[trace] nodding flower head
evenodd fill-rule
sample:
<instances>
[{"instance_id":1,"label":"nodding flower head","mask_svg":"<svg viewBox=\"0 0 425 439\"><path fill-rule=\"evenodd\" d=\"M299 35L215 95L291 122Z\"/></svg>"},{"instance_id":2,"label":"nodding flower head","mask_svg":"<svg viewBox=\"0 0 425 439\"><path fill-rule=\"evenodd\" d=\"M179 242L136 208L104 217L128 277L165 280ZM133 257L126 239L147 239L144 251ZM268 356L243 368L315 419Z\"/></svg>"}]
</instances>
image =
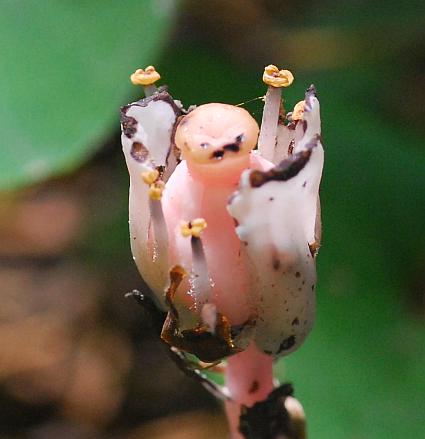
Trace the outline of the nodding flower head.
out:
<instances>
[{"instance_id":1,"label":"nodding flower head","mask_svg":"<svg viewBox=\"0 0 425 439\"><path fill-rule=\"evenodd\" d=\"M176 130L175 142L177 147L182 151L184 159L194 164L217 164L247 155L256 146L259 130L257 122L245 109L226 104L216 103L210 103L198 107L182 118Z\"/></svg>"},{"instance_id":2,"label":"nodding flower head","mask_svg":"<svg viewBox=\"0 0 425 439\"><path fill-rule=\"evenodd\" d=\"M310 87L291 113L285 114L281 96L283 89L292 83L293 77L290 71L267 65L263 78L267 86L261 130L253 117L243 108L221 103L208 103L187 112L163 87L153 88L150 79L145 87L145 98L122 108L123 147L130 173L130 225L132 250L139 269L165 312L169 310L168 323L164 327L163 338L167 343L209 360L236 354L251 344L269 356L287 355L298 348L307 336L314 322L316 277L315 257L320 244L320 208L318 193L323 162L323 151L320 138L320 108L314 87ZM137 72L137 81L145 83L145 74L159 76L154 69Z\"/></svg>"}]
</instances>

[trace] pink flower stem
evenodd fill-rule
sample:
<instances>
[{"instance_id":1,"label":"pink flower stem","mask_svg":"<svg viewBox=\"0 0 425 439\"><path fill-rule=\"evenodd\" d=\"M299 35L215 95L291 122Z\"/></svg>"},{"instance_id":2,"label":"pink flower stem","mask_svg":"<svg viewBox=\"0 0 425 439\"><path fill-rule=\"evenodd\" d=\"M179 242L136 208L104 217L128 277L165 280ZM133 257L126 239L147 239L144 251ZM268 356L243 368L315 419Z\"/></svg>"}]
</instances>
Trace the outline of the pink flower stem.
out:
<instances>
[{"instance_id":1,"label":"pink flower stem","mask_svg":"<svg viewBox=\"0 0 425 439\"><path fill-rule=\"evenodd\" d=\"M239 418L241 410L241 404L250 407L257 402L265 400L273 389L273 361L272 357L260 352L253 343L244 351L228 358L225 375L226 383L232 402L226 402L226 411L230 427L231 439L244 439L239 430Z\"/></svg>"}]
</instances>

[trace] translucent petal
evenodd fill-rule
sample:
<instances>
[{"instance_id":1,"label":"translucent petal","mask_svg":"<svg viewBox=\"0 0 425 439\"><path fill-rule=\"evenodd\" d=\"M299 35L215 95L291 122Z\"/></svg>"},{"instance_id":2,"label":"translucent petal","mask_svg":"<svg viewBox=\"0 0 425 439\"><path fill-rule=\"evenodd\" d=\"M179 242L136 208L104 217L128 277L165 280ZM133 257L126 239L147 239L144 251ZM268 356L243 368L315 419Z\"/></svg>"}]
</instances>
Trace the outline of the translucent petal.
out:
<instances>
[{"instance_id":1,"label":"translucent petal","mask_svg":"<svg viewBox=\"0 0 425 439\"><path fill-rule=\"evenodd\" d=\"M130 236L132 253L138 268L143 278L156 295L159 302L163 304L164 289L168 282L168 262L165 220L162 215L161 201L155 201L149 198L149 185L144 182L142 177L143 173L150 172L156 169L160 171L163 180L175 169L176 161L172 151L172 135L180 110L169 94L164 90L149 97L126 106L121 109L122 141L123 149L130 177L129 214Z\"/></svg>"},{"instance_id":2,"label":"translucent petal","mask_svg":"<svg viewBox=\"0 0 425 439\"><path fill-rule=\"evenodd\" d=\"M248 170L243 173L238 190L229 202L228 209L237 222L236 232L245 245L244 250L250 276L250 294L256 297L257 311L255 341L264 352L275 355L285 355L297 349L309 333L314 321L316 272L313 250L317 233L316 226L319 187L323 164L323 150L320 140L320 125L319 104L315 95L311 94L306 97L306 110L302 126L303 134L294 146L293 154L277 166L266 172Z\"/></svg>"}]
</instances>

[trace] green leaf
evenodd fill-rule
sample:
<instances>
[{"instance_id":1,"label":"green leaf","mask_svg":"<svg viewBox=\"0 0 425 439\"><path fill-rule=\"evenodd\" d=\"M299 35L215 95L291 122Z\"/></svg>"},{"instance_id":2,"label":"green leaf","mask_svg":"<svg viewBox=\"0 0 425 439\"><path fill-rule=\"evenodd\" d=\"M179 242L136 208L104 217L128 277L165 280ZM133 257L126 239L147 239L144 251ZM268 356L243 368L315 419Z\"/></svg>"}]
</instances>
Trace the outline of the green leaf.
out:
<instances>
[{"instance_id":1,"label":"green leaf","mask_svg":"<svg viewBox=\"0 0 425 439\"><path fill-rule=\"evenodd\" d=\"M108 0L101 2L77 1L60 2L52 0L29 0L25 1L2 1L0 19L2 42L0 52L0 129L1 133L0 190L8 190L74 169L90 156L118 125L117 109L128 101L131 91L129 74L137 68L154 62L170 26L176 3L170 0L127 0L123 2Z\"/></svg>"}]
</instances>

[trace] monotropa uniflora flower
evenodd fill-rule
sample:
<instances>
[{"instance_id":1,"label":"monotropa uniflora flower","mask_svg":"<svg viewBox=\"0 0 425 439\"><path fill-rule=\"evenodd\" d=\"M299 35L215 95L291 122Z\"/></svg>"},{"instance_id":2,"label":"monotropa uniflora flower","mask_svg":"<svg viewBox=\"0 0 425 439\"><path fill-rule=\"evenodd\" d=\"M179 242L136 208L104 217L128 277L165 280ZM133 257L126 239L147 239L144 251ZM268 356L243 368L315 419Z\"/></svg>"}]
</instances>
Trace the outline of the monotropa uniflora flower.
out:
<instances>
[{"instance_id":1,"label":"monotropa uniflora flower","mask_svg":"<svg viewBox=\"0 0 425 439\"><path fill-rule=\"evenodd\" d=\"M291 72L270 65L265 68L263 81L268 85L261 127L247 111L239 106L215 103L192 107L186 112L179 100L174 100L165 87L156 88L155 83L160 77L153 67L138 70L132 77L133 83L143 85L146 97L121 109L122 144L130 176L129 216L132 253L140 273L149 287L158 308L168 313L160 337L175 350L191 353L204 362L216 362L227 358L227 393L232 400L247 406L266 398L273 388L272 363L275 358L291 353L302 344L312 327L315 313L316 255L319 247L321 231L319 189L324 157L320 134L320 109L314 86L307 88L304 99L296 104L293 112L285 113L282 101L282 89L294 81Z\"/></svg>"}]
</instances>

